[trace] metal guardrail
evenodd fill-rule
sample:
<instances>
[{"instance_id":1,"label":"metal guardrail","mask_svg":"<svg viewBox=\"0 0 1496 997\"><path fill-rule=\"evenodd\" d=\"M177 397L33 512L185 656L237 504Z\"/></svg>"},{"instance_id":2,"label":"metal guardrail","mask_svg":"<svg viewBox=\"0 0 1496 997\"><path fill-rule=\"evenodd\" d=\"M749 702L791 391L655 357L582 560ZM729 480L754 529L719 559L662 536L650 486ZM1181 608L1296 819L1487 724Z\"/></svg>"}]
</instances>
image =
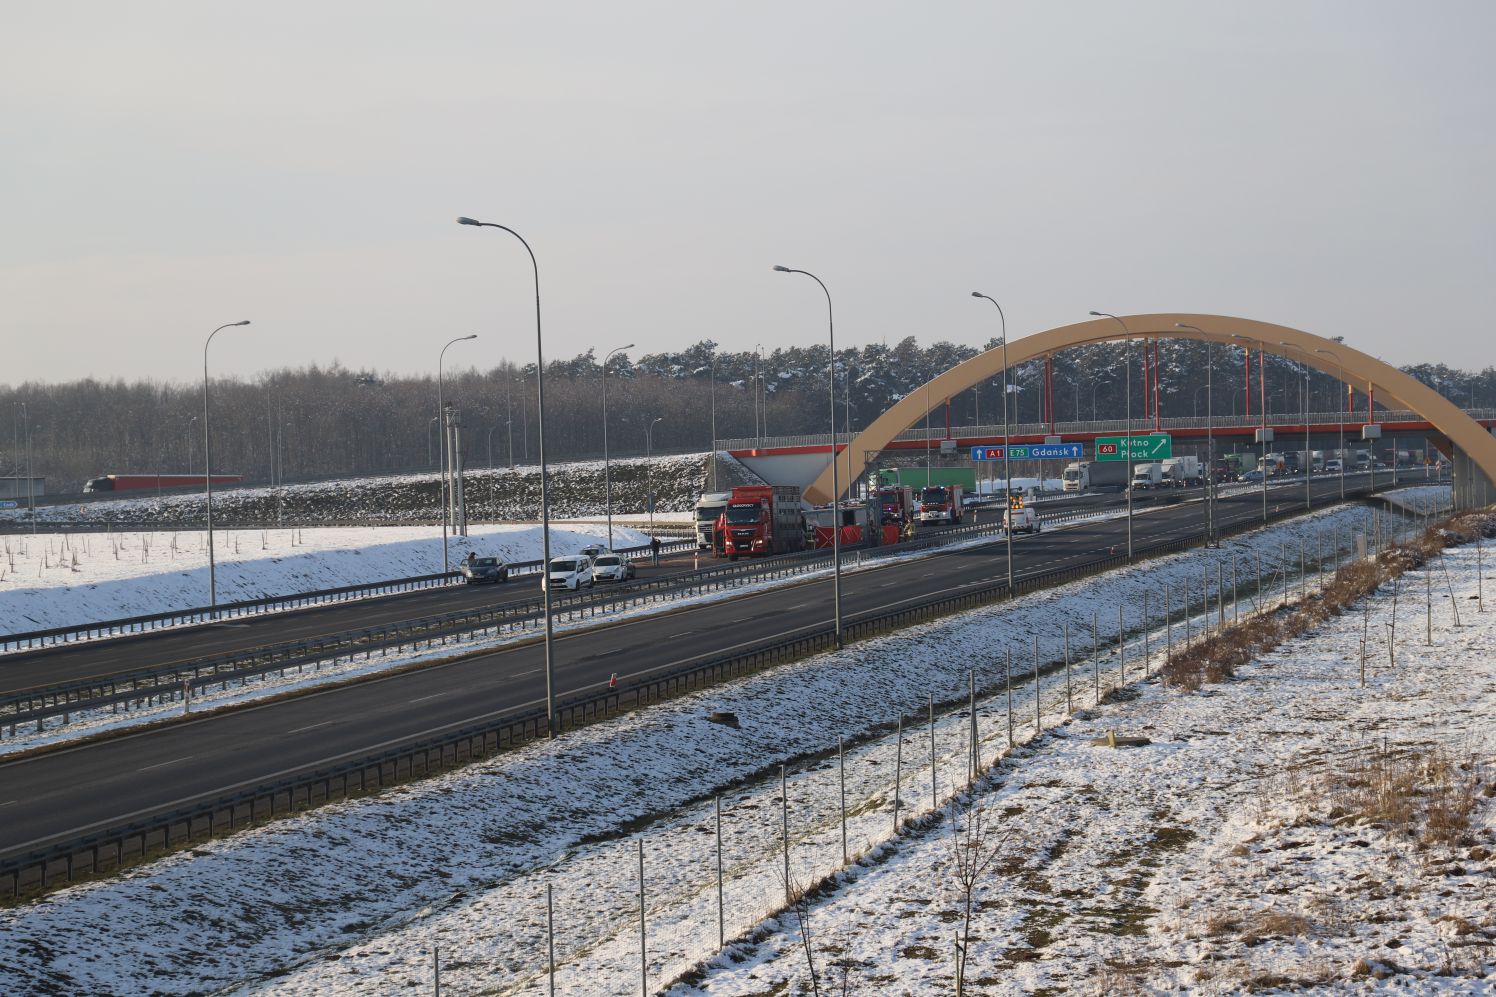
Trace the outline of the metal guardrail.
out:
<instances>
[{"instance_id":1,"label":"metal guardrail","mask_svg":"<svg viewBox=\"0 0 1496 997\"><path fill-rule=\"evenodd\" d=\"M93 639L143 634L171 627L229 620L260 614L361 599L456 584L462 576L455 571L424 575L220 604L217 608L197 607L93 623L73 625L15 634L0 634L0 653L41 648ZM539 573L540 560L509 563L509 573L522 576ZM674 553L694 547L694 543L680 542L662 544L662 552ZM640 553L649 547L621 549L620 553Z\"/></svg>"},{"instance_id":2,"label":"metal guardrail","mask_svg":"<svg viewBox=\"0 0 1496 997\"><path fill-rule=\"evenodd\" d=\"M330 801L368 793L451 768L548 736L545 711L532 709L375 754L358 761L321 769L178 809L22 855L0 860L0 898L12 898L42 891L50 885L99 875L185 844ZM828 626L809 634L767 641L690 665L648 673L619 688L587 691L557 700L558 730L574 729L650 704L835 647L835 632ZM1001 580L892 611L858 614L843 624L844 640L849 642L1007 598L1007 584ZM1012 596L1092 576L1128 563L1123 554L1076 566L1025 575L1016 580ZM1135 548L1135 559L1188 549L1205 538L1201 533ZM1225 537L1256 529L1261 523L1256 518L1219 531ZM1269 513L1273 521L1297 516L1304 510L1292 505ZM1373 493L1369 488L1356 490L1358 495ZM1377 493L1392 485L1377 485Z\"/></svg>"},{"instance_id":3,"label":"metal guardrail","mask_svg":"<svg viewBox=\"0 0 1496 997\"><path fill-rule=\"evenodd\" d=\"M1011 424L1007 429L1011 436L1042 436L1054 434L1107 433L1126 434L1128 425L1125 419L1046 423ZM944 438L965 439L1004 436L1004 427L998 423L951 427L948 438L944 427L933 425L927 430L922 426L912 427L897 434L893 440L903 442L939 441ZM721 449L730 451L788 447L829 446L831 434L821 433L755 438L726 439L718 441ZM1358 427L1366 423L1365 412L1337 412L1308 412L1307 421L1312 425ZM1212 427L1218 429L1252 429L1262 426L1262 415L1225 416L1217 414L1211 420ZM1379 410L1374 413L1376 422L1425 422L1424 416L1410 410ZM1171 417L1159 420L1158 430L1201 429L1204 421L1197 417ZM1275 412L1268 415L1268 427L1288 425L1301 426L1306 422L1304 413ZM1496 408L1467 408L1462 410L1473 419L1496 420ZM1131 424L1134 435L1152 433L1154 428L1135 418ZM858 434L837 433L837 444L850 443Z\"/></svg>"}]
</instances>

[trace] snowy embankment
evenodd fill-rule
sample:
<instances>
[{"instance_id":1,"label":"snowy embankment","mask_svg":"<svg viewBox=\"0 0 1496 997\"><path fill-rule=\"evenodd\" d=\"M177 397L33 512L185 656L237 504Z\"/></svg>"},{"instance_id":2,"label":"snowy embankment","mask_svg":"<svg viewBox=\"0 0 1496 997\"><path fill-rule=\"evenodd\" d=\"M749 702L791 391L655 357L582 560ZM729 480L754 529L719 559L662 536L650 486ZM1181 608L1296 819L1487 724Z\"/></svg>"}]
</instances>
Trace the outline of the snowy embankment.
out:
<instances>
[{"instance_id":1,"label":"snowy embankment","mask_svg":"<svg viewBox=\"0 0 1496 997\"><path fill-rule=\"evenodd\" d=\"M432 473L355 478L273 487L232 487L213 493L214 524L222 527L440 524L442 507L441 475ZM656 510L689 511L702 490L707 453L656 457L615 459L611 463L612 508L616 513L648 512L646 496L654 492ZM206 523L205 495L197 493L160 496L130 492L131 497L111 498L87 503L38 507L38 522L83 523L119 529L201 529ZM469 523L535 521L541 518L539 466L464 471L464 499ZM603 461L580 461L548 465L548 502L553 520L605 515L606 472ZM28 509L0 510L0 521L24 529L31 517Z\"/></svg>"},{"instance_id":2,"label":"snowy embankment","mask_svg":"<svg viewBox=\"0 0 1496 997\"><path fill-rule=\"evenodd\" d=\"M902 781L904 812L931 809L931 790L942 801L965 779L967 723L956 707L938 710L934 773L926 729L891 735L896 715L922 716L927 700L964 701L969 668L984 691L977 717L985 762L1009 742L1002 652L1013 651L1016 680L1030 670L1033 634L1047 663L1061 657L1064 623L1082 655L1094 606L1140 608L1144 595L1195 585L1229 561L1273 560L1281 545L1366 534L1372 513L1354 509L1325 513L1228 541L1221 550L1185 553L869 641L542 743L369 799L345 802L210 843L101 883L81 885L0 915L0 939L12 957L0 963L0 991L184 993L230 987L244 993L385 993L428 984L433 947L440 948L444 980L455 992L545 992L545 887L554 887L559 985L565 993L620 993L638 981L637 846L644 841L650 978L658 987L717 951L713 794L722 793L727 936L774 927L762 918L782 901L778 763L790 762L791 877L811 881L840 865L836 739L845 737L850 849L896 860L860 874L868 880L896 867L911 870L896 919L891 900L848 915L827 906L824 940L868 948L861 986L921 967L938 975L951 928L938 920L949 901L942 873L904 861L918 847L940 855L939 833L889 847L894 779ZM1174 707L1211 709L1242 698L1247 739L1229 742L1230 762L1275 745L1263 696L1276 702L1306 687L1275 688L1267 681L1284 669L1264 668L1264 685L1243 682L1184 699L1145 685L1141 700L1104 706L1051 734L1014 769L1105 727L1164 729ZM1082 787L1061 796L1130 816L1147 811L1129 801L1173 797L1184 742L1167 741L1150 754L1073 751L1124 768L1102 796ZM1098 841L1076 881L1077 905L1110 907L1100 868L1126 858L1141 831L1099 811L1062 824L1078 828L1094 818ZM787 951L794 938L770 932L762 945L733 948L763 979L722 977L722 990L765 992L768 980L796 972ZM1117 658L1077 664L1076 703L1088 703L1086 679L1114 682ZM1064 724L1065 686L1053 675L1044 688L1045 727ZM1377 673L1360 699L1369 709L1395 702L1384 693L1404 672ZM1019 739L1032 724L1033 693L1022 683L1014 692ZM1196 756L1183 768L1198 785L1216 786L1209 759ZM1258 791L1250 779L1218 788L1234 805ZM913 935L936 928L943 941L928 960ZM1127 653L1132 680L1138 678L1142 636L1133 635ZM713 709L736 713L738 728L706 721ZM1201 734L1202 750L1219 751L1221 738ZM1102 620L1101 644L1116 640L1109 620ZM857 919L886 925L875 939ZM1002 902L996 886L983 904Z\"/></svg>"},{"instance_id":3,"label":"snowy embankment","mask_svg":"<svg viewBox=\"0 0 1496 997\"><path fill-rule=\"evenodd\" d=\"M208 603L207 532L178 532L0 536L0 633L17 633L203 606ZM442 572L442 532L434 527L333 527L323 528L214 531L218 602L226 603ZM542 554L541 529L536 525L471 526L469 537L450 537L447 554L452 568L470 551L511 562L540 560ZM594 524L552 525L552 556L571 553L607 538L607 527ZM625 548L648 543L646 534L614 523L614 546Z\"/></svg>"}]
</instances>

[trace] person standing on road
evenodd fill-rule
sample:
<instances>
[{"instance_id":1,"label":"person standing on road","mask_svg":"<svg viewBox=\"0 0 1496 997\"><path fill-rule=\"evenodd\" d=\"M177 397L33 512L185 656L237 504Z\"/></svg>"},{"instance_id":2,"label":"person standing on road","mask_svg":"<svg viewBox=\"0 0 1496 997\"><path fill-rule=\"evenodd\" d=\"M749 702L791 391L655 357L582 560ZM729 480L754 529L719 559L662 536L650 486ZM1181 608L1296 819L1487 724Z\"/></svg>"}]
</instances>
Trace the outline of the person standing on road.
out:
<instances>
[{"instance_id":1,"label":"person standing on road","mask_svg":"<svg viewBox=\"0 0 1496 997\"><path fill-rule=\"evenodd\" d=\"M653 562L654 566L658 567L659 563L661 542L657 537L652 537L650 544Z\"/></svg>"}]
</instances>

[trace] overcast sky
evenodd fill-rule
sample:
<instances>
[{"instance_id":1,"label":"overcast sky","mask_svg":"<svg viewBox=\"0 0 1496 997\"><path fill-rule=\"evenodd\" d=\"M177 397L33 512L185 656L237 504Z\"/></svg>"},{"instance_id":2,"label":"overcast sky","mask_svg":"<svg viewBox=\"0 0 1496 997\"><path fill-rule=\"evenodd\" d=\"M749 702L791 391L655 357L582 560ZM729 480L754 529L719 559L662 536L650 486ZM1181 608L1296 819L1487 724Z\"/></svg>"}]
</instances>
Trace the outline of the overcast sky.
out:
<instances>
[{"instance_id":1,"label":"overcast sky","mask_svg":"<svg viewBox=\"0 0 1496 997\"><path fill-rule=\"evenodd\" d=\"M460 213L507 224L526 236L539 259L548 358L636 342L635 356L710 338L736 350L824 341L824 301L811 281L770 271L776 262L815 271L835 295L838 345L944 339L978 345L995 333L996 312L968 295L977 288L1003 302L1014 337L1082 319L1090 308L1125 313L1177 310L1238 315L1337 336L1397 364L1431 360L1471 368L1495 364L1496 264L1496 3L1474 2L782 3L370 3L10 2L0 19L1 381L201 377L202 341L216 324L251 318L213 342L215 375L320 363L398 372L431 371L447 338L480 334L448 352L449 364L535 358L530 260L507 233L456 226Z\"/></svg>"}]
</instances>

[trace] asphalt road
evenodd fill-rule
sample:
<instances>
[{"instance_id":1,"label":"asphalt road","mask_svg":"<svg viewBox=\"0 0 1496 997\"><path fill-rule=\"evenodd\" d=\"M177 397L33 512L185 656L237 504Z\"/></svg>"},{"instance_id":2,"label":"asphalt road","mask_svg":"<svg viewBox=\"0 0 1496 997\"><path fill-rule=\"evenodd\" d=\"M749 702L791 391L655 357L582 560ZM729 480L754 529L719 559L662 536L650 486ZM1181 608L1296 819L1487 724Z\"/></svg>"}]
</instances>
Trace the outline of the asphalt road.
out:
<instances>
[{"instance_id":1,"label":"asphalt road","mask_svg":"<svg viewBox=\"0 0 1496 997\"><path fill-rule=\"evenodd\" d=\"M235 619L218 623L192 625L136 635L83 642L0 656L0 695L66 683L93 680L198 660L216 655L245 652L268 644L326 636L451 612L492 607L536 598L540 595L538 575L518 578L500 585L455 585ZM633 556L638 579L651 578L691 571L694 562L690 555L663 556L657 568L646 553ZM606 583L592 590L600 598L608 596ZM727 562L703 558L700 563L703 568ZM923 527L921 537L949 527Z\"/></svg>"},{"instance_id":2,"label":"asphalt road","mask_svg":"<svg viewBox=\"0 0 1496 997\"><path fill-rule=\"evenodd\" d=\"M144 816L435 735L544 702L543 648L533 643L342 688L332 687L299 696L0 765L0 856L27 851ZM831 585L828 579L685 608L665 615L628 620L589 631L557 636L554 647L557 696L599 687L616 671L621 678L659 668L675 667L768 637L824 627L829 622ZM1002 541L844 575L844 615L887 609L1006 577ZM1125 541L1126 520L1108 520L1015 539L1015 573L1020 576L1102 558ZM1134 518L1135 544L1198 534L1203 524L1200 505L1163 508ZM1260 517L1256 494L1221 500L1219 511L1222 525ZM1327 482L1316 488L1328 500L1338 495L1338 485Z\"/></svg>"}]
</instances>

